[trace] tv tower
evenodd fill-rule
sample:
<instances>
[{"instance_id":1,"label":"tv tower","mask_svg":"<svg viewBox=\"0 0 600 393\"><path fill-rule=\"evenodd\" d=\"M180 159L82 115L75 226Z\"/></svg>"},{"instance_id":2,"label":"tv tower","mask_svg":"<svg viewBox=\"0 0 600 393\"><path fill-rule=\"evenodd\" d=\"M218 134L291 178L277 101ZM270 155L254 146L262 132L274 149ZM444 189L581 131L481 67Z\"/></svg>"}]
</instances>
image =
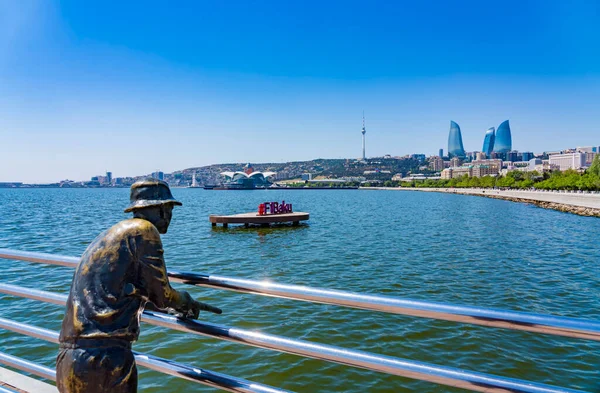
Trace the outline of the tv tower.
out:
<instances>
[{"instance_id":1,"label":"tv tower","mask_svg":"<svg viewBox=\"0 0 600 393\"><path fill-rule=\"evenodd\" d=\"M362 137L362 160L364 161L366 160L365 141L365 136L366 132L365 123L364 110L363 113L363 118Z\"/></svg>"}]
</instances>

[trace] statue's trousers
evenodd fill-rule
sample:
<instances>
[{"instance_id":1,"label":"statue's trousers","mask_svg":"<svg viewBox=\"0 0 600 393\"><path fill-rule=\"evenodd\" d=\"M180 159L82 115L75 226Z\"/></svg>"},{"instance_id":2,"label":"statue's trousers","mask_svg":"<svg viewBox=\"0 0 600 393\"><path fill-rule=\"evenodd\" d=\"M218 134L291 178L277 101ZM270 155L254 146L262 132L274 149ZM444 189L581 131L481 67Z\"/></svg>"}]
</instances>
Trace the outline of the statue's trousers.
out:
<instances>
[{"instance_id":1,"label":"statue's trousers","mask_svg":"<svg viewBox=\"0 0 600 393\"><path fill-rule=\"evenodd\" d=\"M137 371L134 356L131 350L131 343L125 340L105 339L98 340L88 339L81 339L71 343L61 343L57 360L57 386L60 393L102 393L106 392L117 393L137 393Z\"/></svg>"}]
</instances>

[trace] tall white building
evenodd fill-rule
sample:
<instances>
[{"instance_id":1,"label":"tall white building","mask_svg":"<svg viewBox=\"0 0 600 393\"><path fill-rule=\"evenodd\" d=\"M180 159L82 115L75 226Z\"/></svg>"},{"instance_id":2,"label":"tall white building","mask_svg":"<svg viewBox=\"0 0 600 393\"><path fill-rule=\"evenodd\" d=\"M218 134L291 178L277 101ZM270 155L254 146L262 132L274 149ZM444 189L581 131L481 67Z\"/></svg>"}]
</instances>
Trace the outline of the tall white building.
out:
<instances>
[{"instance_id":1,"label":"tall white building","mask_svg":"<svg viewBox=\"0 0 600 393\"><path fill-rule=\"evenodd\" d=\"M580 169L585 166L586 158L586 153L576 152L575 153L555 154L549 156L549 165L557 165L560 169L562 171L570 169Z\"/></svg>"}]
</instances>

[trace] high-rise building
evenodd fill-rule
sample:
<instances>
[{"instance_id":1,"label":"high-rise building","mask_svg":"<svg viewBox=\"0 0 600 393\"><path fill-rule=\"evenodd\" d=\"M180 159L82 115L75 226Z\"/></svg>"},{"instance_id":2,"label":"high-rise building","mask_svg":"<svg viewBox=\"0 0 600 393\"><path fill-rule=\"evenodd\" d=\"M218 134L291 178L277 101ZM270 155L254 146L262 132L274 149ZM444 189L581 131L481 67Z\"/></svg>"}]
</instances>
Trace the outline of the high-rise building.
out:
<instances>
[{"instance_id":1,"label":"high-rise building","mask_svg":"<svg viewBox=\"0 0 600 393\"><path fill-rule=\"evenodd\" d=\"M429 166L432 171L437 171L435 172L442 171L444 168L444 163L441 157L439 156L433 156L429 158Z\"/></svg>"},{"instance_id":2,"label":"high-rise building","mask_svg":"<svg viewBox=\"0 0 600 393\"><path fill-rule=\"evenodd\" d=\"M512 162L517 162L518 160L518 152L516 151L510 151L505 153L505 161Z\"/></svg>"},{"instance_id":3,"label":"high-rise building","mask_svg":"<svg viewBox=\"0 0 600 393\"><path fill-rule=\"evenodd\" d=\"M472 161L477 159L477 154L481 152L479 152L473 151L475 152L466 152L465 155L468 160Z\"/></svg>"},{"instance_id":4,"label":"high-rise building","mask_svg":"<svg viewBox=\"0 0 600 393\"><path fill-rule=\"evenodd\" d=\"M465 152L463 144L462 137L459 125L455 122L451 120L448 141L448 152L449 156L465 157Z\"/></svg>"},{"instance_id":5,"label":"high-rise building","mask_svg":"<svg viewBox=\"0 0 600 393\"><path fill-rule=\"evenodd\" d=\"M153 173L152 172L152 177L159 180L164 180L164 173L161 171L157 171Z\"/></svg>"},{"instance_id":6,"label":"high-rise building","mask_svg":"<svg viewBox=\"0 0 600 393\"><path fill-rule=\"evenodd\" d=\"M522 152L522 161L529 161L534 158L534 153L532 152Z\"/></svg>"},{"instance_id":7,"label":"high-rise building","mask_svg":"<svg viewBox=\"0 0 600 393\"><path fill-rule=\"evenodd\" d=\"M489 157L494 150L495 136L495 129L496 128L492 127L487 130L485 135L484 140L482 151L484 153Z\"/></svg>"},{"instance_id":8,"label":"high-rise building","mask_svg":"<svg viewBox=\"0 0 600 393\"><path fill-rule=\"evenodd\" d=\"M496 132L493 151L500 153L506 153L512 151L512 143L511 132L508 119L502 123L501 123Z\"/></svg>"},{"instance_id":9,"label":"high-rise building","mask_svg":"<svg viewBox=\"0 0 600 393\"><path fill-rule=\"evenodd\" d=\"M107 179L107 183L111 184L112 182L112 172L107 171L106 174Z\"/></svg>"},{"instance_id":10,"label":"high-rise building","mask_svg":"<svg viewBox=\"0 0 600 393\"><path fill-rule=\"evenodd\" d=\"M444 150L443 149L439 149L439 157L443 158L443 154Z\"/></svg>"},{"instance_id":11,"label":"high-rise building","mask_svg":"<svg viewBox=\"0 0 600 393\"><path fill-rule=\"evenodd\" d=\"M361 133L362 133L362 160L365 161L366 159L365 137L366 132L365 123L364 110L363 113L363 125Z\"/></svg>"}]
</instances>

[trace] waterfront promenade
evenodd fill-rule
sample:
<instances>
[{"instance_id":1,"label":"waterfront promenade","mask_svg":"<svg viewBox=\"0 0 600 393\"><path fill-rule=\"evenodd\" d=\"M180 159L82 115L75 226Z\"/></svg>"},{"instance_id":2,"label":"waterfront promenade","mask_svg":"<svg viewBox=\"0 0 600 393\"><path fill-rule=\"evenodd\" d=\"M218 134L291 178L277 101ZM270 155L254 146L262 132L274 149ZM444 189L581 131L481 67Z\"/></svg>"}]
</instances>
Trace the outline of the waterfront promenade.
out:
<instances>
[{"instance_id":1,"label":"waterfront promenade","mask_svg":"<svg viewBox=\"0 0 600 393\"><path fill-rule=\"evenodd\" d=\"M560 191L528 190L507 190L493 189L471 188L421 188L395 187L364 187L364 189L379 189L403 191L414 191L448 193L481 196L509 200L517 202L529 202L534 203L542 207L549 208L585 215L596 216L600 216L600 193L596 192Z\"/></svg>"}]
</instances>

